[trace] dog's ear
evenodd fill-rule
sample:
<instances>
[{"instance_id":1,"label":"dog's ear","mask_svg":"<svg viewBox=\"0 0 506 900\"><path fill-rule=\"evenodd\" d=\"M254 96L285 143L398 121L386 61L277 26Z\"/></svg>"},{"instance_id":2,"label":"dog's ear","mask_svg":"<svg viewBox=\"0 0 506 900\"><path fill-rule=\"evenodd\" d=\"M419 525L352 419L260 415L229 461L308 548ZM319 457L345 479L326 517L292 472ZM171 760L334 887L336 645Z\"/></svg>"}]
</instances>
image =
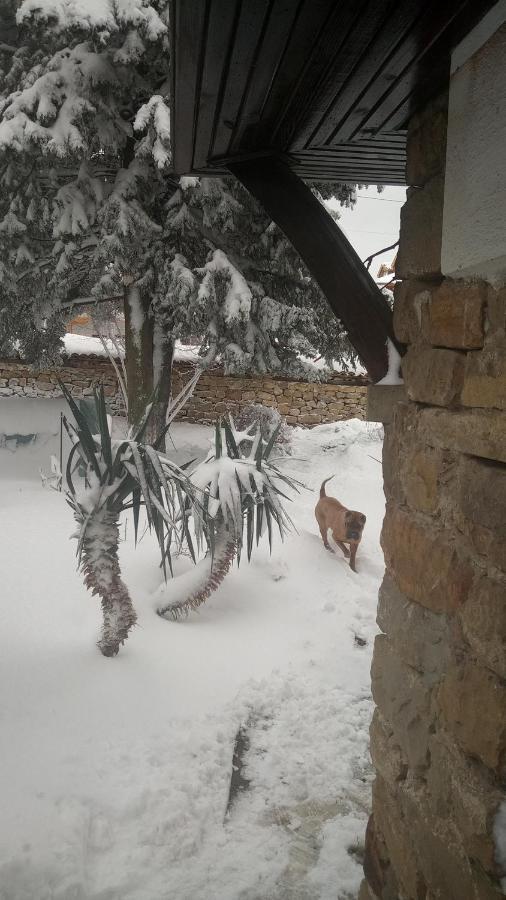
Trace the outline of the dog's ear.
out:
<instances>
[{"instance_id":1,"label":"dog's ear","mask_svg":"<svg viewBox=\"0 0 506 900\"><path fill-rule=\"evenodd\" d=\"M363 525L366 521L366 516L363 514L360 515L360 519Z\"/></svg>"}]
</instances>

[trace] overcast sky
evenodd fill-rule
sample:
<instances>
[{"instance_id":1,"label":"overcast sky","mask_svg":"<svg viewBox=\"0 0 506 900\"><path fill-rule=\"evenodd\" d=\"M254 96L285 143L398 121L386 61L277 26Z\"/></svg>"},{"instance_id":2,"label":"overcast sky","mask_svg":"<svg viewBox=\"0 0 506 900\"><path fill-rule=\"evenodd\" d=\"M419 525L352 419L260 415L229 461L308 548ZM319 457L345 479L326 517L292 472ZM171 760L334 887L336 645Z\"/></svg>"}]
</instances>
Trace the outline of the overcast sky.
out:
<instances>
[{"instance_id":1,"label":"overcast sky","mask_svg":"<svg viewBox=\"0 0 506 900\"><path fill-rule=\"evenodd\" d=\"M329 206L337 208L340 214L339 224L362 260L372 253L395 242L399 235L400 210L406 196L406 188L395 186L386 187L380 195L375 186L359 189L357 202L353 210L343 208L329 200ZM371 274L376 275L382 261L390 264L396 253L395 249L374 259L371 266Z\"/></svg>"}]
</instances>

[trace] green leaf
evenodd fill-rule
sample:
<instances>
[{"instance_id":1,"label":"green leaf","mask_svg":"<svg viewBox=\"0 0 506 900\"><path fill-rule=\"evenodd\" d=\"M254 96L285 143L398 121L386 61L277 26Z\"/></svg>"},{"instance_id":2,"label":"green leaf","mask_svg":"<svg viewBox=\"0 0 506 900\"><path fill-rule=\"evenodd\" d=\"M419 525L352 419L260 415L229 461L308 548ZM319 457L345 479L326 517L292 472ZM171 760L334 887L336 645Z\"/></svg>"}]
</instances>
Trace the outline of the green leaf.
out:
<instances>
[{"instance_id":1,"label":"green leaf","mask_svg":"<svg viewBox=\"0 0 506 900\"><path fill-rule=\"evenodd\" d=\"M248 561L250 561L253 547L254 529L254 504L250 497L246 510L247 539L247 555Z\"/></svg>"},{"instance_id":2,"label":"green leaf","mask_svg":"<svg viewBox=\"0 0 506 900\"><path fill-rule=\"evenodd\" d=\"M80 442L86 455L87 460L94 470L96 475L100 480L101 476L100 468L97 457L97 449L86 419L63 383L60 380L58 383L63 394L72 411L78 427L77 432Z\"/></svg>"},{"instance_id":3,"label":"green leaf","mask_svg":"<svg viewBox=\"0 0 506 900\"><path fill-rule=\"evenodd\" d=\"M260 428L259 430L259 439L256 447L255 456L256 468L260 471L262 467L262 441L260 433Z\"/></svg>"},{"instance_id":4,"label":"green leaf","mask_svg":"<svg viewBox=\"0 0 506 900\"><path fill-rule=\"evenodd\" d=\"M256 542L257 546L258 546L262 533L263 520L264 512L264 503L262 502L257 505L256 514Z\"/></svg>"},{"instance_id":5,"label":"green leaf","mask_svg":"<svg viewBox=\"0 0 506 900\"><path fill-rule=\"evenodd\" d=\"M234 436L230 421L224 419L223 427L224 427L225 434L228 452L228 455L232 458L238 459L241 458L241 455Z\"/></svg>"},{"instance_id":6,"label":"green leaf","mask_svg":"<svg viewBox=\"0 0 506 900\"><path fill-rule=\"evenodd\" d=\"M101 441L101 446L104 459L108 469L109 480L112 484L112 457L111 438L109 430L103 385L101 384L98 391L95 391L94 396L100 435Z\"/></svg>"},{"instance_id":7,"label":"green leaf","mask_svg":"<svg viewBox=\"0 0 506 900\"><path fill-rule=\"evenodd\" d=\"M221 422L221 417L217 422L215 428L215 453L216 459L221 458L222 454L222 445Z\"/></svg>"},{"instance_id":8,"label":"green leaf","mask_svg":"<svg viewBox=\"0 0 506 900\"><path fill-rule=\"evenodd\" d=\"M279 422L275 428L270 436L266 446L263 452L263 456L264 460L268 460L268 458L274 446L277 437L279 433L282 426L282 422Z\"/></svg>"},{"instance_id":9,"label":"green leaf","mask_svg":"<svg viewBox=\"0 0 506 900\"><path fill-rule=\"evenodd\" d=\"M74 444L70 451L67 461L66 470L66 482L68 489L74 498L76 492L75 487L73 483L72 476L73 471L75 471L75 466L72 470L72 464L76 453L79 453L79 444Z\"/></svg>"},{"instance_id":10,"label":"green leaf","mask_svg":"<svg viewBox=\"0 0 506 900\"><path fill-rule=\"evenodd\" d=\"M138 487L134 487L132 491L132 506L133 510L134 530L134 535L135 545L137 545L138 535L138 528L139 524L141 492Z\"/></svg>"},{"instance_id":11,"label":"green leaf","mask_svg":"<svg viewBox=\"0 0 506 900\"><path fill-rule=\"evenodd\" d=\"M265 512L268 533L268 537L270 553L272 553L272 518L270 506L270 502L266 499L263 504Z\"/></svg>"}]
</instances>

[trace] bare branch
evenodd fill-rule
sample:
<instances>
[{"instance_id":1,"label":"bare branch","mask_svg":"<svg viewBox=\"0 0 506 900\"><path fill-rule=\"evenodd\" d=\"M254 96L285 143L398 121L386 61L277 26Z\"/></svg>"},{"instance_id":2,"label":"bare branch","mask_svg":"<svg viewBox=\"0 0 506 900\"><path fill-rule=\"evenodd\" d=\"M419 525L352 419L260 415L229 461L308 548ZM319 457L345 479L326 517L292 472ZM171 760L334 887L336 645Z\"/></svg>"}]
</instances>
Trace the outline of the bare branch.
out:
<instances>
[{"instance_id":1,"label":"bare branch","mask_svg":"<svg viewBox=\"0 0 506 900\"><path fill-rule=\"evenodd\" d=\"M399 245L399 239L395 243L376 252L367 257L363 262L367 269L369 270L371 264L373 259L377 256L388 251L389 250L393 249Z\"/></svg>"}]
</instances>

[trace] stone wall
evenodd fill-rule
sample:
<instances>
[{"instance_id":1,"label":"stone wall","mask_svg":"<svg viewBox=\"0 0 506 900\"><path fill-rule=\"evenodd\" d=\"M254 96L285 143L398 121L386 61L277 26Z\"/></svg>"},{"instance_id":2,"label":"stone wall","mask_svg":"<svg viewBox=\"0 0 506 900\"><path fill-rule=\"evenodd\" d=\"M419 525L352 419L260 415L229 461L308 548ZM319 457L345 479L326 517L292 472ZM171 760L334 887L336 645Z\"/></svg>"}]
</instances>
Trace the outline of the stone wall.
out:
<instances>
[{"instance_id":1,"label":"stone wall","mask_svg":"<svg viewBox=\"0 0 506 900\"><path fill-rule=\"evenodd\" d=\"M227 412L236 413L244 404L257 403L277 408L289 424L310 426L322 423L353 418L364 418L367 378L359 376L340 375L329 383L306 383L266 377L226 377L218 370L202 376L193 395L181 413L181 418L191 422L213 423L218 416ZM0 361L0 396L59 397L58 378L68 387L74 397L80 398L91 394L94 386L102 382L109 411L114 414L123 414L123 405L113 367L107 359L79 355L68 357L62 369L36 372L25 364L8 360ZM187 363L175 363L173 373L173 390L175 395L194 371Z\"/></svg>"},{"instance_id":2,"label":"stone wall","mask_svg":"<svg viewBox=\"0 0 506 900\"><path fill-rule=\"evenodd\" d=\"M123 403L114 369L108 360L97 357L79 356L68 357L62 368L39 371L24 363L10 360L0 360L0 396L23 396L32 398L39 397L47 399L62 396L58 384L59 379L67 387L74 398L78 399L92 394L94 387L102 383L109 412L116 415L123 415Z\"/></svg>"},{"instance_id":3,"label":"stone wall","mask_svg":"<svg viewBox=\"0 0 506 900\"><path fill-rule=\"evenodd\" d=\"M201 376L194 394L182 413L182 417L194 422L214 422L217 416L229 412L233 414L249 403L258 403L275 408L285 417L288 424L310 426L333 421L365 417L366 387L367 379L361 377L343 376L329 383L312 383L262 377L226 377L219 373L212 373ZM190 370L182 366L177 366L174 373L174 394L178 391Z\"/></svg>"},{"instance_id":4,"label":"stone wall","mask_svg":"<svg viewBox=\"0 0 506 900\"><path fill-rule=\"evenodd\" d=\"M386 433L384 449L384 483L387 505L382 535L386 572L379 596L378 623L382 633L376 639L372 669L372 687L376 708L371 728L371 755L376 771L372 814L366 835L365 874L359 900L493 900L502 896L499 879L505 874L496 857L493 828L506 777L506 315L506 289L496 290L484 282L469 283L442 278L440 261L446 131L445 98L438 99L410 124L408 139L408 178L411 185L401 218L401 237L397 266L403 282L396 286L394 319L397 338L409 346L402 366L408 401L398 405Z\"/></svg>"}]
</instances>

